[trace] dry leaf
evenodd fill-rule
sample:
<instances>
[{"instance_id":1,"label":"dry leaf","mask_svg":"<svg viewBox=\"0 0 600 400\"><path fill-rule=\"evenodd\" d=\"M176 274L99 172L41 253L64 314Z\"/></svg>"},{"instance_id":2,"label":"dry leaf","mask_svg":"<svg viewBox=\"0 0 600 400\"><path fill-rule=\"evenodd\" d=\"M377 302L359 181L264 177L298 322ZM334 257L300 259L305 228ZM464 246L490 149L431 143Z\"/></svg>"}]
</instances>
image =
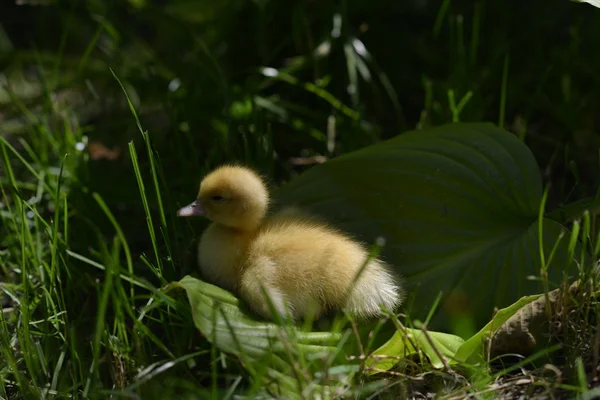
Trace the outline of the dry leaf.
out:
<instances>
[{"instance_id":1,"label":"dry leaf","mask_svg":"<svg viewBox=\"0 0 600 400\"><path fill-rule=\"evenodd\" d=\"M88 145L88 151L92 160L97 160L101 159L114 160L120 156L121 152L118 147L111 149L107 147L103 144L99 142L90 142Z\"/></svg>"},{"instance_id":2,"label":"dry leaf","mask_svg":"<svg viewBox=\"0 0 600 400\"><path fill-rule=\"evenodd\" d=\"M562 289L559 289L549 292L547 296L542 295L534 301L526 305L513 315L501 326L497 329L492 338L490 348L490 357L492 358L503 354L514 353L523 355L527 355L532 353L536 345L547 331L549 320L557 315L561 314L573 304L571 300L578 287L578 282L574 282L569 288L569 293L564 297ZM547 305L549 302L550 316L547 312Z\"/></svg>"}]
</instances>

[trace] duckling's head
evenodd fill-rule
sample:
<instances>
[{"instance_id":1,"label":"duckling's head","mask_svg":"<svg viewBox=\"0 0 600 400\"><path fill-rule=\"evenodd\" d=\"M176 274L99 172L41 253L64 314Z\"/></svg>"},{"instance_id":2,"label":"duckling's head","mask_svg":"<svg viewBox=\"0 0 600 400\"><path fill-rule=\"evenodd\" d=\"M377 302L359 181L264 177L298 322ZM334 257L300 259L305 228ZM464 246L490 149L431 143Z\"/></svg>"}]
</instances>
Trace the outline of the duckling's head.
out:
<instances>
[{"instance_id":1,"label":"duckling's head","mask_svg":"<svg viewBox=\"0 0 600 400\"><path fill-rule=\"evenodd\" d=\"M269 201L269 196L267 188L264 182L256 172L244 167L227 165L218 168L207 175L201 182L197 200L177 211L177 216L204 216L214 222L232 228L243 230L257 229L267 212Z\"/></svg>"}]
</instances>

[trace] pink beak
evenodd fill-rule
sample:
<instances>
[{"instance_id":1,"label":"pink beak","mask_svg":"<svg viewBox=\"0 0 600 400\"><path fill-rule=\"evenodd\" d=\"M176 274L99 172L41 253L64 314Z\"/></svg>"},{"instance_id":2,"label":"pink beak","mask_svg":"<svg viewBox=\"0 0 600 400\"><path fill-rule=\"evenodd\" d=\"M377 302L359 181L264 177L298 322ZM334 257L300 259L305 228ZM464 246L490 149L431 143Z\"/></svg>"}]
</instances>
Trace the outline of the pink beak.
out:
<instances>
[{"instance_id":1,"label":"pink beak","mask_svg":"<svg viewBox=\"0 0 600 400\"><path fill-rule=\"evenodd\" d=\"M177 216L182 217L198 216L202 216L206 215L199 200L195 200L195 201L181 208L177 211Z\"/></svg>"}]
</instances>

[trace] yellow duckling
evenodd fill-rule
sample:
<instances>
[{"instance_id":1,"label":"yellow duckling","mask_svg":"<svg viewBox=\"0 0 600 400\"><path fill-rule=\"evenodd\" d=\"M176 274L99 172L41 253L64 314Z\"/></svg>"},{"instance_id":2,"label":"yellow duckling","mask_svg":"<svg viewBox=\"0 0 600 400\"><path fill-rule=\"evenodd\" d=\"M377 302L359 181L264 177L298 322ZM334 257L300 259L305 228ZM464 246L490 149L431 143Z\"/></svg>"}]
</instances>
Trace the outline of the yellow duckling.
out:
<instances>
[{"instance_id":1,"label":"yellow duckling","mask_svg":"<svg viewBox=\"0 0 600 400\"><path fill-rule=\"evenodd\" d=\"M372 259L363 267L368 258L368 252L365 247L327 225L301 217L298 213L287 210L267 217L269 205L269 193L264 181L253 171L244 167L227 165L218 168L206 176L201 183L197 200L177 211L178 216L204 216L213 222L204 232L199 243L199 264L205 279L221 287L238 293L256 313L268 318L272 317L265 292L280 315L299 318L309 315L315 318L327 310L344 308L353 314L363 317L381 315L381 306L393 311L402 301L401 286L381 260Z\"/></svg>"}]
</instances>

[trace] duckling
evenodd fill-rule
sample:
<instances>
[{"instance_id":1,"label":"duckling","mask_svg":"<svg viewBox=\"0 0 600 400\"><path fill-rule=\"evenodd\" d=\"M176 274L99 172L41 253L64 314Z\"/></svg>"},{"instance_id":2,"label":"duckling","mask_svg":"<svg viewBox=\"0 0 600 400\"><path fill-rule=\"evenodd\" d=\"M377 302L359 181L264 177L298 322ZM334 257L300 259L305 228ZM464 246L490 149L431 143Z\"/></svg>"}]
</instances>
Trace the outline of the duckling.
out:
<instances>
[{"instance_id":1,"label":"duckling","mask_svg":"<svg viewBox=\"0 0 600 400\"><path fill-rule=\"evenodd\" d=\"M296 209L291 208L269 215L270 196L266 184L256 172L245 167L226 165L214 170L202 180L197 198L194 202L178 210L177 215L182 217L203 216L213 222L202 234L198 248L198 263L205 279L223 288L239 294L253 311L268 319L273 317L265 294L280 315L294 319L311 316L315 319L329 310L344 309L360 317L380 316L382 306L391 311L400 306L403 295L400 283L385 263L377 259L369 259L367 248L345 234L325 224L305 217Z\"/></svg>"}]
</instances>

